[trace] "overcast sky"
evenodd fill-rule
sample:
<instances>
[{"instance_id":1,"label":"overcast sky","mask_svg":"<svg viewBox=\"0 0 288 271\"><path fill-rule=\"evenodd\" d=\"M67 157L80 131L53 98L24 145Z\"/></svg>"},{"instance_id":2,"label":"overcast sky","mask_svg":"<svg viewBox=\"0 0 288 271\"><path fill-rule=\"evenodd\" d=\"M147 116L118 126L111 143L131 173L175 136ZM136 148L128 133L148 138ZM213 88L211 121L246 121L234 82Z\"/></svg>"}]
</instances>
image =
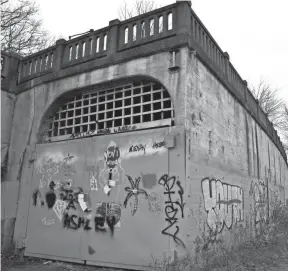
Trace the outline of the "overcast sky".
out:
<instances>
[{"instance_id":1,"label":"overcast sky","mask_svg":"<svg viewBox=\"0 0 288 271\"><path fill-rule=\"evenodd\" d=\"M287 13L288 9L288 4L287 0L243 0L239 1L233 0L192 0L192 8L210 32L223 51L229 52L231 62L243 79L254 85L258 83L262 77L265 82L276 88L280 89L279 95L283 98L288 106L288 17ZM52 34L58 36L62 36L67 39L69 35L85 32L92 28L97 29L107 26L110 20L118 18L118 9L122 2L121 0L110 0L105 1L87 0L76 1L66 0L36 0L40 8L44 26ZM177 1L161 0L155 0L157 4L163 6L171 4ZM133 0L126 0L127 3L133 3Z\"/></svg>"}]
</instances>

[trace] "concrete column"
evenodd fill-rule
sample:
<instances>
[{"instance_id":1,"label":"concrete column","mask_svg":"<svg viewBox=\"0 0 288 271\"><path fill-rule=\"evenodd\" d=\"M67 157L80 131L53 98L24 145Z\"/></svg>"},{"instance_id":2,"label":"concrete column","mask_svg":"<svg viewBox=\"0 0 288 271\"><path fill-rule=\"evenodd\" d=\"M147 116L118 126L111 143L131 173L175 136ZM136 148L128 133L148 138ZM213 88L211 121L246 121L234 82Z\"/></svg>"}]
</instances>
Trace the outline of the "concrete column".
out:
<instances>
[{"instance_id":1,"label":"concrete column","mask_svg":"<svg viewBox=\"0 0 288 271\"><path fill-rule=\"evenodd\" d=\"M53 70L56 72L60 70L61 69L61 65L64 54L64 47L67 41L64 39L60 39L56 41L56 52L54 58L54 63Z\"/></svg>"},{"instance_id":2,"label":"concrete column","mask_svg":"<svg viewBox=\"0 0 288 271\"><path fill-rule=\"evenodd\" d=\"M116 19L109 22L109 30L107 34L107 55L111 55L117 52L118 48L119 34L119 28L120 20L118 19Z\"/></svg>"},{"instance_id":3,"label":"concrete column","mask_svg":"<svg viewBox=\"0 0 288 271\"><path fill-rule=\"evenodd\" d=\"M231 80L230 75L229 69L230 65L229 58L230 60L229 54L226 52L225 51L223 55L224 55L225 70L225 74L229 82Z\"/></svg>"},{"instance_id":4,"label":"concrete column","mask_svg":"<svg viewBox=\"0 0 288 271\"><path fill-rule=\"evenodd\" d=\"M176 19L175 17L176 25L176 30L177 34L187 33L191 35L192 35L191 18L191 1L185 1L177 0L176 2L177 6L176 7Z\"/></svg>"},{"instance_id":5,"label":"concrete column","mask_svg":"<svg viewBox=\"0 0 288 271\"><path fill-rule=\"evenodd\" d=\"M243 80L244 87L244 91L245 101L247 101L247 96L248 84L246 80Z\"/></svg>"}]
</instances>

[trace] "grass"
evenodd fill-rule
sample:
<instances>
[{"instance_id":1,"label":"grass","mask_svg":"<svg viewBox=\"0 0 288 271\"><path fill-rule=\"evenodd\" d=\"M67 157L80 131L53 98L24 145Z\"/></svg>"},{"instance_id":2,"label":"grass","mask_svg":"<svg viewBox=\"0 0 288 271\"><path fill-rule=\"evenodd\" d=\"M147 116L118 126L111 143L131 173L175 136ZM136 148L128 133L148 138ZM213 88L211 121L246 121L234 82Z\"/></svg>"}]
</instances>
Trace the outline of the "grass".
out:
<instances>
[{"instance_id":1,"label":"grass","mask_svg":"<svg viewBox=\"0 0 288 271\"><path fill-rule=\"evenodd\" d=\"M211 234L207 236L204 232L195 239L195 252L191 255L187 255L179 258L172 262L168 259L160 260L156 259L152 259L151 270L160 271L223 271L266 270L288 270L288 208L278 203L274 208L273 213L268 221L263 221L255 226L248 223L239 227L232 232L228 241L222 237L219 238L213 242L210 242ZM116 270L121 271L120 269L112 269L92 267L55 261L49 261L41 259L28 257L23 258L11 253L9 254L1 255L2 262L2 266L12 266L16 264L38 264L46 262L46 264L60 268L63 270L78 271L91 271L95 270L110 271Z\"/></svg>"},{"instance_id":2,"label":"grass","mask_svg":"<svg viewBox=\"0 0 288 271\"><path fill-rule=\"evenodd\" d=\"M232 271L257 270L288 270L288 208L278 203L274 208L273 213L268 221L263 220L257 224L251 225L246 224L233 231L228 241L222 237L213 242L208 242L212 235L211 233L207 236L204 232L195 239L195 253L191 256L187 255L172 262L167 259L160 261L154 259L151 267L157 271Z\"/></svg>"}]
</instances>

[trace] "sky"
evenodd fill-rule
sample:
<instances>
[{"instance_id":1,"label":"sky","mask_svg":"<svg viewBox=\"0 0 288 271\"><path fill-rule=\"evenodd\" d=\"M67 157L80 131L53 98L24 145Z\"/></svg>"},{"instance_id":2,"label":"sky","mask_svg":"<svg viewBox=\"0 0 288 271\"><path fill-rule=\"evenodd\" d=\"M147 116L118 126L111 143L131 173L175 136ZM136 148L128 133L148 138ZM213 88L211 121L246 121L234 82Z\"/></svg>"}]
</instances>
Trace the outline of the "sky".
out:
<instances>
[{"instance_id":1,"label":"sky","mask_svg":"<svg viewBox=\"0 0 288 271\"><path fill-rule=\"evenodd\" d=\"M288 0L276 0L272 1L264 0L243 0L239 1L233 0L192 0L192 8L212 35L222 50L229 53L231 62L243 79L247 81L251 85L258 85L261 79L274 88L279 88L279 97L282 97L288 106L288 15L287 17L288 4ZM108 26L110 20L118 18L118 10L123 0L117 0L102 1L90 0L72 1L70 0L35 0L39 6L44 28L49 31L52 35L61 36L66 39L71 35L85 32L91 29L98 29ZM160 6L164 6L177 2L166 0L154 0ZM134 0L125 0L129 5L133 4Z\"/></svg>"}]
</instances>

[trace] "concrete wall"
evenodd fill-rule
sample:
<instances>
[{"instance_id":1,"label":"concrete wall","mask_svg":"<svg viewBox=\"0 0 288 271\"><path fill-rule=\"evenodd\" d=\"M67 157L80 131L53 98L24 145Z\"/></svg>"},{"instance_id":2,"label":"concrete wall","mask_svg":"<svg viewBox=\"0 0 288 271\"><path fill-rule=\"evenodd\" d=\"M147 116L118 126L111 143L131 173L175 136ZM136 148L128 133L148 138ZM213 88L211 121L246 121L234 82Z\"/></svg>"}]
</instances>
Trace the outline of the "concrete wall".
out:
<instances>
[{"instance_id":1,"label":"concrete wall","mask_svg":"<svg viewBox=\"0 0 288 271\"><path fill-rule=\"evenodd\" d=\"M15 95L12 94L1 90L1 161L4 162L5 158L8 157L8 151L10 140L12 125L12 120L14 104Z\"/></svg>"},{"instance_id":2,"label":"concrete wall","mask_svg":"<svg viewBox=\"0 0 288 271\"><path fill-rule=\"evenodd\" d=\"M15 95L11 93L1 90L1 191L2 195L1 215L2 213L1 220L2 231L1 234L1 247L4 241L6 242L6 236L4 238L4 234L8 233L9 239L7 242L10 243L11 241L11 234L14 233L10 231L8 226L8 232L4 230L4 222L6 218L9 222L9 216L3 207L4 205L5 193L7 185L7 173L8 169L7 165L8 161L8 156L12 126L12 121ZM15 220L15 215L14 218Z\"/></svg>"},{"instance_id":3,"label":"concrete wall","mask_svg":"<svg viewBox=\"0 0 288 271\"><path fill-rule=\"evenodd\" d=\"M20 183L19 202L16 197L3 201L3 207L7 218L16 218L14 240L18 248L23 248L28 220L29 205L31 201L31 181L33 176L35 146L38 142L39 129L47 111L60 96L73 90L77 92L84 88L111 81L141 76L157 80L167 89L171 96L175 109L175 126L186 129L186 138L185 193L188 197L186 203L192 215L187 215L187 224L183 229L182 236L187 236L187 248L191 248L192 242L208 225L212 230L225 233L235 225L253 219L254 223L259 217L254 215L257 201L263 189L269 190L268 206L279 193L279 188L286 192L288 175L287 166L277 148L246 111L238 102L223 86L199 59L186 48L182 48L177 55L177 61L179 69L169 70L171 53L167 52L159 53L146 57L136 59L123 63L38 85L20 94L16 103L9 154L9 186L5 187L6 195L18 195L18 187ZM208 192L210 185L216 196L222 188L222 195L227 195L222 204L228 204L227 213L222 213L222 222L212 211L214 200ZM177 249L177 245L172 242L171 249ZM233 207L227 203L231 200L235 203ZM232 207L237 215L232 216ZM264 187L260 192L259 188L263 183ZM220 230L215 226L222 225Z\"/></svg>"},{"instance_id":4,"label":"concrete wall","mask_svg":"<svg viewBox=\"0 0 288 271\"><path fill-rule=\"evenodd\" d=\"M168 68L170 67L170 53L166 52L133 60L126 63L116 65L112 65L106 68L100 69L51 82L46 84L42 84L20 94L19 98L16 103L14 120L11 138L11 146L9 154L9 170L8 179L16 183L21 182L21 187L19 197L18 210L17 207L17 199L11 207L9 207L10 216L15 217L17 212L17 221L15 227L14 239L17 247L22 247L27 225L28 209L31 198L30 196L31 180L33 165L33 152L38 136L40 126L45 114L58 97L70 91L75 90L93 85L107 82L111 80L125 79L136 76L145 76L149 78L157 80L167 89L171 96L175 107L176 125L183 125L184 113L181 105L184 102L181 90L185 88L185 69L180 70L179 72L171 73ZM183 49L179 57L184 60L185 52Z\"/></svg>"},{"instance_id":5,"label":"concrete wall","mask_svg":"<svg viewBox=\"0 0 288 271\"><path fill-rule=\"evenodd\" d=\"M187 69L185 103L186 118L185 125L187 130L186 153L187 158L186 177L190 180L191 188L190 203L191 213L194 214L190 224L192 229L190 236L192 242L196 236L200 236L203 229L208 226L216 236L207 239L212 243L222 233L228 236L237 225L249 223L256 225L267 217L267 212L271 213L276 200L281 199L284 203L284 197L287 192L288 171L287 164L274 144L251 116L202 63L195 55L190 54L187 49L186 68ZM218 195L223 203L218 203ZM239 191L243 191L244 195L242 195ZM234 211L234 217L232 211L231 207Z\"/></svg>"}]
</instances>

